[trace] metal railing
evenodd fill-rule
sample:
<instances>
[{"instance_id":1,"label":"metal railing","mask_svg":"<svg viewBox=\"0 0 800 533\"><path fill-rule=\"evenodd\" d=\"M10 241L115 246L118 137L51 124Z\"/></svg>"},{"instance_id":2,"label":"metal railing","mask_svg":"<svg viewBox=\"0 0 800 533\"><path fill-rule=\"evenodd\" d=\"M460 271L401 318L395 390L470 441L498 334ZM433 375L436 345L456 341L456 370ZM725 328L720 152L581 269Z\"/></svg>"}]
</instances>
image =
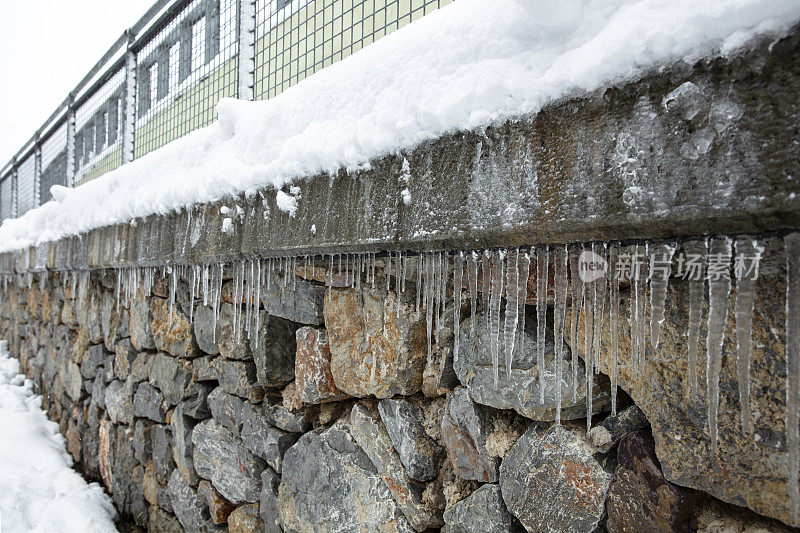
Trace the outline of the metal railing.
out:
<instances>
[{"instance_id":1,"label":"metal railing","mask_svg":"<svg viewBox=\"0 0 800 533\"><path fill-rule=\"evenodd\" d=\"M0 171L0 220L17 217L49 200L51 185L74 187L95 178L216 120L216 105L220 98L231 97L247 100L269 100L310 75L350 55L377 40L453 0L158 0L132 28L127 29L18 153Z\"/></svg>"}]
</instances>

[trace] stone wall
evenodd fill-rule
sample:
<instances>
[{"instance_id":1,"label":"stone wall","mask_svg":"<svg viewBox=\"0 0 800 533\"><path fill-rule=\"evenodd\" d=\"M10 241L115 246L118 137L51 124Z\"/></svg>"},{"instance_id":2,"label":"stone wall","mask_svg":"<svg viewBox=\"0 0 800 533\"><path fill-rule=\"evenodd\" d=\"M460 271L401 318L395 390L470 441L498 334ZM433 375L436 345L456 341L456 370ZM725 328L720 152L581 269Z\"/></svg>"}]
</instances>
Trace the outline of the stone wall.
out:
<instances>
[{"instance_id":1,"label":"stone wall","mask_svg":"<svg viewBox=\"0 0 800 533\"><path fill-rule=\"evenodd\" d=\"M1 333L44 398L43 407L60 426L69 452L86 478L100 481L111 494L125 526L161 531L228 529L234 531L425 531L443 528L450 532L559 531L742 531L750 527L785 532L791 517L787 501L783 346L785 270L781 239L768 239L754 318L753 390L754 436L740 430L732 316L728 321L722 375L719 455L710 454L704 388L698 399L687 401L685 374L687 282L671 280L660 348L650 350L644 372L634 373L628 365L630 338L623 326L618 416L609 416L611 390L606 373L593 374L593 430L586 436L585 394L564 397L561 425L553 424L556 402L551 390L541 402L536 387L536 278L531 273L520 354L507 374L503 366L495 386L483 299L473 322L466 292L460 307L459 350L455 358L453 277L446 277L441 315L434 314L434 343L429 351L425 302L417 304L416 273L410 263L403 280L384 281L382 260L377 263L377 284L326 275L325 264L295 268L296 277L277 290L264 290L258 311L241 304L242 293L231 278L224 281L218 314L192 291L188 278L157 276L149 290L140 289L129 299L121 295L116 271L94 271L83 291L76 275L52 273L47 277L22 276L7 286L0 301ZM552 331L546 337L544 366L553 372L556 349ZM583 366L582 346L568 337L563 356L567 368L574 352ZM622 286L620 315L626 318L631 288ZM607 373L609 339L604 339L600 370ZM248 339L244 324L258 318L259 326ZM705 349L700 346L701 382L705 380ZM547 311L552 321L552 296Z\"/></svg>"}]
</instances>

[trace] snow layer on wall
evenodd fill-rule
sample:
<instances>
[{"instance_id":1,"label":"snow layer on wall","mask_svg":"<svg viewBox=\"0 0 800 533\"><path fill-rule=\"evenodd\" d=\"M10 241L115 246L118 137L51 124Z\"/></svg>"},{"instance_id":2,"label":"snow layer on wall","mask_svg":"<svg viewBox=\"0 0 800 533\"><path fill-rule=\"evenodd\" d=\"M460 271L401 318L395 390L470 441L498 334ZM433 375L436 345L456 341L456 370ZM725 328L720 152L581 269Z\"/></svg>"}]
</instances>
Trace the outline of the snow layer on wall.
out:
<instances>
[{"instance_id":1,"label":"snow layer on wall","mask_svg":"<svg viewBox=\"0 0 800 533\"><path fill-rule=\"evenodd\" d=\"M408 148L451 131L481 128L509 118L535 112L550 102L642 76L647 71L677 61L692 63L701 58L732 55L760 36L780 37L800 19L800 2L793 0L533 0L458 0L318 73L271 100L260 102L223 100L218 105L219 121L76 189L55 188L54 200L0 226L0 251L8 251L156 213L166 213L181 208L263 188L279 189L302 177L366 164L371 159ZM296 205L284 192L279 204L289 211Z\"/></svg>"}]
</instances>

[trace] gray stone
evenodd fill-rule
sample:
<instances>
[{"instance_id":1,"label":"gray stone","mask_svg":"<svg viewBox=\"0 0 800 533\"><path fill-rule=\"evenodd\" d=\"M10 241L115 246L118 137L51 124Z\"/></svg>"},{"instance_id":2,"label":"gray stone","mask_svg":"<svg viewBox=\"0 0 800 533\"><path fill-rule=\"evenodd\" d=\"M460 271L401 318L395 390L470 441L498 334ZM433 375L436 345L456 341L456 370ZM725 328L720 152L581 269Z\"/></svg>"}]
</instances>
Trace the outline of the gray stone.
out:
<instances>
[{"instance_id":1,"label":"gray stone","mask_svg":"<svg viewBox=\"0 0 800 533\"><path fill-rule=\"evenodd\" d=\"M196 485L198 480L193 461L192 452L192 431L197 422L186 414L184 408L184 402L177 405L171 417L170 423L172 434L172 456L178 469L186 481L191 485Z\"/></svg>"},{"instance_id":2,"label":"gray stone","mask_svg":"<svg viewBox=\"0 0 800 533\"><path fill-rule=\"evenodd\" d=\"M606 453L624 437L629 434L648 426L649 424L643 412L635 405L631 405L630 407L618 412L616 416L609 416L599 425L594 427L587 433L587 437L592 444L602 453Z\"/></svg>"},{"instance_id":3,"label":"gray stone","mask_svg":"<svg viewBox=\"0 0 800 533\"><path fill-rule=\"evenodd\" d=\"M101 373L97 373L92 384L91 401L91 405L101 408L105 407L105 393L106 385L104 377Z\"/></svg>"},{"instance_id":4,"label":"gray stone","mask_svg":"<svg viewBox=\"0 0 800 533\"><path fill-rule=\"evenodd\" d=\"M265 388L272 389L281 388L293 380L295 376L295 361L296 347L295 332L297 328L284 319L271 316L261 310L260 315L261 326L256 336L249 341L250 347L256 366L258 382Z\"/></svg>"},{"instance_id":5,"label":"gray stone","mask_svg":"<svg viewBox=\"0 0 800 533\"><path fill-rule=\"evenodd\" d=\"M138 419L135 424L134 429L134 436L132 441L132 445L134 452L134 457L142 464L146 464L148 460L152 457L152 449L151 430L152 422L145 419Z\"/></svg>"},{"instance_id":6,"label":"gray stone","mask_svg":"<svg viewBox=\"0 0 800 533\"><path fill-rule=\"evenodd\" d=\"M515 444L503 461L500 471L500 484L504 501L509 511L516 516L527 530L571 533L584 532L594 532L600 525L605 513L604 504L612 477L594 455L594 448L584 441L583 436L561 425L555 425L544 431L535 426L528 430Z\"/></svg>"},{"instance_id":7,"label":"gray stone","mask_svg":"<svg viewBox=\"0 0 800 533\"><path fill-rule=\"evenodd\" d=\"M214 312L212 308L198 303L195 308L193 320L193 326L195 338L200 350L208 354L215 355L219 353L219 348L217 342L220 337L220 325L218 320L216 324L214 322Z\"/></svg>"},{"instance_id":8,"label":"gray stone","mask_svg":"<svg viewBox=\"0 0 800 533\"><path fill-rule=\"evenodd\" d=\"M145 417L157 422L162 423L166 421L165 414L164 398L160 391L149 384L143 381L137 388L133 400L134 415L138 417Z\"/></svg>"},{"instance_id":9,"label":"gray stone","mask_svg":"<svg viewBox=\"0 0 800 533\"><path fill-rule=\"evenodd\" d=\"M250 452L236 435L212 419L200 423L193 430L192 439L194 447L194 463L197 474L212 481L215 488L226 498L234 503L257 502L260 496L261 486L260 473L267 467L264 461Z\"/></svg>"},{"instance_id":10,"label":"gray stone","mask_svg":"<svg viewBox=\"0 0 800 533\"><path fill-rule=\"evenodd\" d=\"M135 357L130 369L129 376L130 379L135 382L147 381L149 379L149 375L152 357L152 354L145 352L140 352Z\"/></svg>"},{"instance_id":11,"label":"gray stone","mask_svg":"<svg viewBox=\"0 0 800 533\"><path fill-rule=\"evenodd\" d=\"M406 518L415 530L422 531L443 525L437 509L429 507L423 497L425 485L408 477L398 454L394 449L388 434L377 414L363 404L359 403L353 406L350 418L350 430L353 437L367 455L377 469Z\"/></svg>"},{"instance_id":12,"label":"gray stone","mask_svg":"<svg viewBox=\"0 0 800 533\"><path fill-rule=\"evenodd\" d=\"M273 276L269 285L262 285L261 298L262 305L267 314L283 318L299 324L318 325L323 324L323 302L325 294L325 288L308 282L299 278L291 279L284 289L282 278L278 276Z\"/></svg>"},{"instance_id":13,"label":"gray stone","mask_svg":"<svg viewBox=\"0 0 800 533\"><path fill-rule=\"evenodd\" d=\"M168 355L164 353L156 353L151 359L149 374L149 382L160 390L170 406L174 406L183 399L185 392L191 381L192 377L192 372L188 362Z\"/></svg>"},{"instance_id":14,"label":"gray stone","mask_svg":"<svg viewBox=\"0 0 800 533\"><path fill-rule=\"evenodd\" d=\"M546 383L544 404L540 402L539 371L536 361L536 314L528 312L526 320L524 350L515 349L510 377L505 374L505 353L504 336L500 334L498 348L500 356L501 379L495 388L489 331L483 312L477 316L475 336L470 334L470 319L463 321L460 330L460 349L458 361L454 361L454 368L459 380L467 389L476 402L499 409L514 409L520 414L534 420L545 421L555 420L556 389L552 381L555 374L555 344L552 337L552 328L549 328L545 346L545 372L549 378ZM571 387L572 380L570 367L571 353L569 347L565 344L563 369L560 383L562 390L562 406L561 417L566 420L586 417L585 384L585 373L582 359L578 358L578 392L576 401L572 402ZM602 387L595 376L593 406L595 414L610 405L610 397L607 387ZM501 314L501 325L505 316Z\"/></svg>"},{"instance_id":15,"label":"gray stone","mask_svg":"<svg viewBox=\"0 0 800 533\"><path fill-rule=\"evenodd\" d=\"M171 473L168 485L168 491L172 507L177 518L186 531L201 531L208 526L208 511L203 501L191 487L186 482L177 470Z\"/></svg>"},{"instance_id":16,"label":"gray stone","mask_svg":"<svg viewBox=\"0 0 800 533\"><path fill-rule=\"evenodd\" d=\"M503 501L500 487L495 484L485 484L470 495L444 511L444 517L447 533L521 533L525 531L507 509Z\"/></svg>"},{"instance_id":17,"label":"gray stone","mask_svg":"<svg viewBox=\"0 0 800 533\"><path fill-rule=\"evenodd\" d=\"M113 350L118 339L129 336L129 320L127 316L127 311L122 305L118 305L116 299L111 292L103 291L101 326L105 347L109 350Z\"/></svg>"},{"instance_id":18,"label":"gray stone","mask_svg":"<svg viewBox=\"0 0 800 533\"><path fill-rule=\"evenodd\" d=\"M498 469L500 462L498 458L490 456L486 448L486 438L491 429L489 417L481 406L474 402L465 388L458 388L451 393L441 424L442 428L442 438L445 444L450 461L458 475L463 479L485 482L496 482L498 478Z\"/></svg>"},{"instance_id":19,"label":"gray stone","mask_svg":"<svg viewBox=\"0 0 800 533\"><path fill-rule=\"evenodd\" d=\"M219 382L219 386L228 393L255 403L260 402L263 397L263 388L257 382L255 362L249 361L242 361L228 360L221 357L211 358L202 357L195 360L195 378L199 381L208 381L215 380Z\"/></svg>"},{"instance_id":20,"label":"gray stone","mask_svg":"<svg viewBox=\"0 0 800 533\"><path fill-rule=\"evenodd\" d=\"M262 489L259 501L259 512L265 526L264 533L282 533L283 530L280 525L278 497L278 491L280 478L272 469L268 468L261 473Z\"/></svg>"},{"instance_id":21,"label":"gray stone","mask_svg":"<svg viewBox=\"0 0 800 533\"><path fill-rule=\"evenodd\" d=\"M439 465L445 453L444 449L425 433L423 422L424 416L421 408L403 399L389 399L380 401L378 405L378 410L394 447L398 454L410 478L420 481L431 481L437 476Z\"/></svg>"},{"instance_id":22,"label":"gray stone","mask_svg":"<svg viewBox=\"0 0 800 533\"><path fill-rule=\"evenodd\" d=\"M242 360L251 360L253 357L244 326L244 320L240 321L238 333L234 323L234 306L230 303L224 302L221 306L220 313L218 319L219 334L217 338L217 345L221 356L227 359Z\"/></svg>"},{"instance_id":23,"label":"gray stone","mask_svg":"<svg viewBox=\"0 0 800 533\"><path fill-rule=\"evenodd\" d=\"M80 368L77 364L71 361L65 361L59 375L60 380L63 383L64 389L68 397L74 402L78 402L81 398L83 385L83 379L81 375Z\"/></svg>"},{"instance_id":24,"label":"gray stone","mask_svg":"<svg viewBox=\"0 0 800 533\"><path fill-rule=\"evenodd\" d=\"M100 344L91 346L87 349L85 357L81 364L80 371L84 379L89 380L93 379L97 373L98 369L103 366L105 359L105 351L103 345Z\"/></svg>"},{"instance_id":25,"label":"gray stone","mask_svg":"<svg viewBox=\"0 0 800 533\"><path fill-rule=\"evenodd\" d=\"M177 518L173 515L155 506L151 506L149 512L148 531L156 533L183 533L184 530Z\"/></svg>"},{"instance_id":26,"label":"gray stone","mask_svg":"<svg viewBox=\"0 0 800 533\"><path fill-rule=\"evenodd\" d=\"M174 468L171 452L171 438L169 428L165 425L156 424L151 427L152 455L153 462L155 466L157 478L161 484L168 481L170 473Z\"/></svg>"},{"instance_id":27,"label":"gray stone","mask_svg":"<svg viewBox=\"0 0 800 533\"><path fill-rule=\"evenodd\" d=\"M118 342L115 347L115 355L113 367L114 376L123 381L127 379L131 368L135 359L136 359L137 353L130 339L128 338Z\"/></svg>"},{"instance_id":28,"label":"gray stone","mask_svg":"<svg viewBox=\"0 0 800 533\"><path fill-rule=\"evenodd\" d=\"M314 530L345 531L372 531L409 533L413 531L387 487L367 455L356 443L347 430L346 424L339 422L328 428L321 428L305 434L285 455L278 500L281 523L284 530L310 531Z\"/></svg>"},{"instance_id":29,"label":"gray stone","mask_svg":"<svg viewBox=\"0 0 800 533\"><path fill-rule=\"evenodd\" d=\"M267 423L263 416L254 406L246 405L243 411L243 422L240 435L245 446L252 452L266 461L276 472L280 473L285 452L298 440L298 434L290 433L274 427Z\"/></svg>"},{"instance_id":30,"label":"gray stone","mask_svg":"<svg viewBox=\"0 0 800 533\"><path fill-rule=\"evenodd\" d=\"M134 347L138 350L152 350L156 348L152 328L152 317L149 302L140 295L142 294L138 294L131 300L129 318L129 328L131 341Z\"/></svg>"},{"instance_id":31,"label":"gray stone","mask_svg":"<svg viewBox=\"0 0 800 533\"><path fill-rule=\"evenodd\" d=\"M265 400L262 405L264 416L269 423L279 428L289 432L304 433L312 429L312 413L308 410L292 411L280 404L271 404Z\"/></svg>"},{"instance_id":32,"label":"gray stone","mask_svg":"<svg viewBox=\"0 0 800 533\"><path fill-rule=\"evenodd\" d=\"M259 514L259 509L257 504L245 504L238 507L229 515L228 520L229 533L263 533L265 526Z\"/></svg>"},{"instance_id":33,"label":"gray stone","mask_svg":"<svg viewBox=\"0 0 800 533\"><path fill-rule=\"evenodd\" d=\"M123 382L115 379L106 389L105 394L105 406L109 416L113 422L118 423L132 424L134 415L133 396L133 384L130 380Z\"/></svg>"},{"instance_id":34,"label":"gray stone","mask_svg":"<svg viewBox=\"0 0 800 533\"><path fill-rule=\"evenodd\" d=\"M208 396L214 387L207 384L192 381L184 393L184 399L182 403L184 407L184 413L189 416L198 420L202 420L211 417L207 402Z\"/></svg>"},{"instance_id":35,"label":"gray stone","mask_svg":"<svg viewBox=\"0 0 800 533\"><path fill-rule=\"evenodd\" d=\"M212 417L220 424L230 430L238 434L241 429L244 420L243 413L245 402L241 399L227 393L221 388L217 386L209 395L207 399L208 404Z\"/></svg>"}]
</instances>

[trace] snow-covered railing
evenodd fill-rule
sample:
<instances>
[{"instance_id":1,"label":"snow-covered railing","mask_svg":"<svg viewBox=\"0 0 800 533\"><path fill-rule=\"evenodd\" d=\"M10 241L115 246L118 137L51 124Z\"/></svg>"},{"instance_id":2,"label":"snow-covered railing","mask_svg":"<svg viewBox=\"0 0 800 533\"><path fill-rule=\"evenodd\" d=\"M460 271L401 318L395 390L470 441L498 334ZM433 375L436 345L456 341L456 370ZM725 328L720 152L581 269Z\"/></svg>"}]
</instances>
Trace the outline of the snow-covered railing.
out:
<instances>
[{"instance_id":1,"label":"snow-covered railing","mask_svg":"<svg viewBox=\"0 0 800 533\"><path fill-rule=\"evenodd\" d=\"M365 0L346 1L282 0L158 0L149 11L120 37L20 151L0 171L0 219L14 218L50 200L51 185L74 186L95 178L216 120L216 105L220 98L269 99L305 78L452 0L390 1L378 3Z\"/></svg>"}]
</instances>

